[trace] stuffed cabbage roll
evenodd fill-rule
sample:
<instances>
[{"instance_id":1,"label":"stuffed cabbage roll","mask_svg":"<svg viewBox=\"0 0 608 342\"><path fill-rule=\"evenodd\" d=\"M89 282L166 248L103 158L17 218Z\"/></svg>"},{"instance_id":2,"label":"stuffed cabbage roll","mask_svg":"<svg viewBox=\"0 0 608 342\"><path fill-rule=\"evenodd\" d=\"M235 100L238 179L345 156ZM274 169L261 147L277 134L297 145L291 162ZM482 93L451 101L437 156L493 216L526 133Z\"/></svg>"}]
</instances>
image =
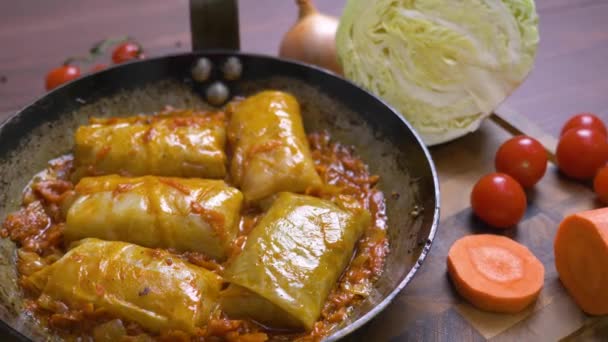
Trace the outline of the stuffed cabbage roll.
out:
<instances>
[{"instance_id":1,"label":"stuffed cabbage roll","mask_svg":"<svg viewBox=\"0 0 608 342\"><path fill-rule=\"evenodd\" d=\"M253 96L233 106L228 127L228 138L233 150L233 157L230 170L233 182L243 191L246 201L256 201L282 191L297 192L302 192L309 187L320 186L321 180L315 169L307 139L304 130L298 102L292 95L277 91L265 91Z\"/></svg>"},{"instance_id":2,"label":"stuffed cabbage roll","mask_svg":"<svg viewBox=\"0 0 608 342\"><path fill-rule=\"evenodd\" d=\"M65 254L62 258L25 279L29 286L54 299L59 300L71 306L76 306L91 303L97 308L102 308L121 318L133 321L154 332L158 332L170 329L177 329L193 333L196 327L205 323L217 305L217 299L222 283L221 278L212 272L188 263L162 250L154 250L122 242L111 242L94 239L85 239Z\"/></svg>"},{"instance_id":3,"label":"stuffed cabbage roll","mask_svg":"<svg viewBox=\"0 0 608 342\"><path fill-rule=\"evenodd\" d=\"M180 251L192 251L201 252L220 260L225 258L238 231L238 221L243 197L239 190L230 187L220 180L211 180L175 178L148 176L136 178L126 178L115 175L83 178L75 187L76 198L67 213L64 237L68 242L88 237L93 237L108 240L116 240L134 243L147 247L162 248L173 248Z\"/></svg>"},{"instance_id":4,"label":"stuffed cabbage roll","mask_svg":"<svg viewBox=\"0 0 608 342\"><path fill-rule=\"evenodd\" d=\"M204 115L190 111L185 111L151 116L142 115L133 117L101 119L92 118L89 125L81 126L77 129L75 136L75 164L76 168L74 176L77 181L80 177L112 174L120 174L126 176L139 176L148 175L209 178L224 178L226 171L226 156L224 151L226 138L224 114Z\"/></svg>"},{"instance_id":5,"label":"stuffed cabbage roll","mask_svg":"<svg viewBox=\"0 0 608 342\"><path fill-rule=\"evenodd\" d=\"M250 318L273 327L311 329L315 321L319 318L324 302L350 260L356 243L364 230L370 223L370 213L363 209L346 211L328 201L313 197L288 193L280 193L266 214L252 230L241 253L231 260L224 273L224 279L232 284L220 294L221 307L232 318Z\"/></svg>"}]
</instances>

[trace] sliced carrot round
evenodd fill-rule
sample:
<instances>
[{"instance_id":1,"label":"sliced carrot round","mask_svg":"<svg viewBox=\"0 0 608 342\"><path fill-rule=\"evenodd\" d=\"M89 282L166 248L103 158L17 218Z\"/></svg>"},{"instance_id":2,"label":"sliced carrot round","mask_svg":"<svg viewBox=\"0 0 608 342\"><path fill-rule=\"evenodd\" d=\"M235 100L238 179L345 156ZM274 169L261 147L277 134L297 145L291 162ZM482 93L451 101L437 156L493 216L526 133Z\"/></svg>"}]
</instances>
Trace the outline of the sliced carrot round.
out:
<instances>
[{"instance_id":1,"label":"sliced carrot round","mask_svg":"<svg viewBox=\"0 0 608 342\"><path fill-rule=\"evenodd\" d=\"M598 210L587 211L572 215L563 220L558 230L554 245L555 263L561 282L582 310L590 315L604 315L608 313L608 208L596 209Z\"/></svg>"},{"instance_id":2,"label":"sliced carrot round","mask_svg":"<svg viewBox=\"0 0 608 342\"><path fill-rule=\"evenodd\" d=\"M544 282L544 265L531 253L528 248L508 238L496 235L481 234L463 237L455 242L449 250L447 263L449 274L458 293L473 305L483 310L502 313L513 313L521 311L531 304L537 299Z\"/></svg>"}]
</instances>

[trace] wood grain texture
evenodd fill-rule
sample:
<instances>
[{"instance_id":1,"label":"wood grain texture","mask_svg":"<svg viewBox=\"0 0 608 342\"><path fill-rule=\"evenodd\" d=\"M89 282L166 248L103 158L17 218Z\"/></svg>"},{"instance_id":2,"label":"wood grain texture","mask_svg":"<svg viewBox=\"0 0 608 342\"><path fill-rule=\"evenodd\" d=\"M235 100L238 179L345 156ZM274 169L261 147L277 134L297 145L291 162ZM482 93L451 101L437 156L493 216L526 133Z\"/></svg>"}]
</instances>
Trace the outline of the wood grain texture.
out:
<instances>
[{"instance_id":1,"label":"wood grain texture","mask_svg":"<svg viewBox=\"0 0 608 342\"><path fill-rule=\"evenodd\" d=\"M385 311L350 339L354 341L410 341L414 340L435 341L553 341L568 337L575 341L584 341L590 336L608 336L608 318L590 318L579 309L561 284L554 265L553 243L559 223L568 214L598 207L595 196L589 188L582 184L573 182L560 175L554 166L550 164L546 176L532 189L527 191L528 207L524 219L514 228L506 230L495 230L473 216L469 203L469 194L474 184L482 175L494 171L493 158L498 147L511 134L492 122L485 122L479 131L452 143L434 147L431 151L439 173L441 192L441 223L430 253L416 277ZM496 314L484 312L475 308L462 299L455 291L448 276L446 263L448 250L456 240L466 235L480 233L493 233L507 236L527 246L545 266L545 284L538 300L533 306L517 314Z\"/></svg>"},{"instance_id":2,"label":"wood grain texture","mask_svg":"<svg viewBox=\"0 0 608 342\"><path fill-rule=\"evenodd\" d=\"M0 112L14 112L44 93L44 78L48 70L61 64L67 56L83 54L96 42L108 37L115 37L127 34L137 39L143 46L148 56L157 56L169 53L190 51L189 0L136 0L128 1L110 0L106 1L84 0L42 1L26 0L22 1L0 1L0 76L5 76L7 81L0 84ZM281 37L296 20L297 10L293 1L261 0L241 0L239 4L242 51L276 55ZM319 9L334 15L339 15L345 0L318 1ZM102 62L109 63L111 59L107 58ZM7 117L0 116L0 122Z\"/></svg>"},{"instance_id":3,"label":"wood grain texture","mask_svg":"<svg viewBox=\"0 0 608 342\"><path fill-rule=\"evenodd\" d=\"M47 71L61 63L66 56L83 53L95 42L107 37L129 34L141 42L150 56L190 50L188 0L165 1L161 0L103 1L83 0L43 1L0 1L0 76L6 76L7 82L0 82L0 121L7 117L6 113L12 113L44 93L43 80ZM608 69L604 66L608 53L608 2L601 0L536 0L541 19L541 42L535 69L526 81L504 104L510 110L527 117L548 133L556 136L562 124L569 115L581 111L594 111L608 121ZM239 4L242 47L244 51L275 55L282 36L297 17L293 0L241 0ZM316 0L318 8L337 17L341 12L346 0Z\"/></svg>"},{"instance_id":4,"label":"wood grain texture","mask_svg":"<svg viewBox=\"0 0 608 342\"><path fill-rule=\"evenodd\" d=\"M515 229L501 232L529 246L546 266L546 284L540 299L534 307L519 315L494 315L480 312L461 300L454 291L446 275L445 259L450 245L460 236L490 230L471 215L468 196L471 188L480 176L493 170L493 158L498 145L511 135L489 120L476 132L454 142L433 148L432 153L439 172L442 195L442 220L434 245L420 272L413 281L381 315L354 335L350 340L379 341L395 340L456 341L551 340L566 337L571 340L601 340L608 336L607 319L588 318L576 307L559 282L553 264L552 243L558 223L567 214L598 206L589 188L562 178L552 166L542 182L528 193L529 205L525 220ZM84 53L95 42L104 38L129 34L141 42L149 56L190 50L188 0L158 0L104 1L82 0L46 1L0 1L0 122L44 92L43 83L45 72L61 63L67 56ZM535 69L523 85L505 103L499 112L516 126L532 133L551 149L562 124L570 114L585 110L594 111L608 121L608 69L604 66L608 56L608 3L604 0L537 0L541 21L541 44ZM240 0L241 47L245 51L275 55L282 35L295 20L296 11L292 0ZM338 16L346 0L317 0L318 6L328 13ZM529 123L517 119L525 116Z\"/></svg>"},{"instance_id":5,"label":"wood grain texture","mask_svg":"<svg viewBox=\"0 0 608 342\"><path fill-rule=\"evenodd\" d=\"M604 119L608 119L608 98L605 94L608 89L608 68L604 67L608 53L608 23L605 19L608 14L608 2L601 0L538 0L537 5L540 17L540 28L541 42L534 70L525 82L505 103L509 107L530 118L537 124L557 137L563 123L568 116L581 111L593 111Z\"/></svg>"}]
</instances>

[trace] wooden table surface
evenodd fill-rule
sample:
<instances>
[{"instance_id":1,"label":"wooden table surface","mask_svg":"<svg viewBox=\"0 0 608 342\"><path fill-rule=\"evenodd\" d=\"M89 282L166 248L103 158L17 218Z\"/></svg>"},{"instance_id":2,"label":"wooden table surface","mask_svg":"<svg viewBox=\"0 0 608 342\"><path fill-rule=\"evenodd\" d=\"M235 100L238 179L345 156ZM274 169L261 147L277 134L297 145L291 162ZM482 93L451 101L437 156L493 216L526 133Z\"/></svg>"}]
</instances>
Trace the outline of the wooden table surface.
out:
<instances>
[{"instance_id":1,"label":"wooden table surface","mask_svg":"<svg viewBox=\"0 0 608 342\"><path fill-rule=\"evenodd\" d=\"M62 63L66 56L85 53L93 43L102 39L127 34L136 38L144 47L148 56L190 50L188 0L132 0L128 1L108 0L103 1L83 0L43 1L0 1L0 122L44 93L44 76L48 70ZM556 137L565 119L578 111L593 111L608 121L608 66L608 0L536 0L541 20L541 44L534 70L527 80L503 105L498 111L508 117L514 113L527 118L534 124L536 133ZM454 143L433 149L442 182L443 199L461 195L463 183L467 186L483 173L490 170L496 145L508 135L487 123L479 132ZM244 51L275 55L281 36L295 20L296 10L292 0L240 0L241 46ZM548 202L580 209L590 204L592 194L582 185L564 185L554 172L547 179L539 192L542 196L545 190L565 186L567 190L549 190ZM442 228L451 224L466 225L470 216L465 203L455 204L442 201ZM434 331L436 323L411 322L414 328L398 334L390 322L375 326L385 331L387 340L398 336L419 340L419 331ZM338 16L346 0L317 0L319 9ZM455 169L449 161L459 150L469 158L468 168ZM535 214L546 212L546 216L558 223L564 212L541 207ZM443 267L442 243L432 249L439 267ZM483 148L476 148L482 138L492 142ZM498 336L479 327L482 337ZM444 229L444 240L456 238ZM450 332L446 331L439 340L449 340ZM430 259L427 271L433 268L434 259ZM602 321L603 333L608 333L607 325ZM423 305L414 301L412 310L421 310L414 305ZM534 330L521 324L522 331ZM531 213L532 222L526 225L536 225L534 217ZM370 333L369 326L361 334ZM440 317L440 324L448 319ZM424 271L418 278L425 279ZM564 303L556 300L553 305ZM590 198L580 201L575 198ZM402 299L411 298L406 294Z\"/></svg>"},{"instance_id":2,"label":"wooden table surface","mask_svg":"<svg viewBox=\"0 0 608 342\"><path fill-rule=\"evenodd\" d=\"M84 53L95 42L104 38L128 34L139 40L151 56L190 49L188 0L132 0L128 1L110 0L101 1L85 0L41 1L0 1L0 77L4 76L5 82L0 81L0 121L44 93L43 80L48 70L62 63L66 56ZM606 64L608 58L608 2L604 0L536 0L541 20L541 42L535 69L525 83L505 102L505 106L527 117L551 134L557 134L562 123L569 115L581 111L594 111L608 120L608 68ZM296 10L292 0L240 0L240 13L242 49L249 52L276 54L281 36L295 20ZM317 0L318 8L331 14L339 15L346 0Z\"/></svg>"}]
</instances>

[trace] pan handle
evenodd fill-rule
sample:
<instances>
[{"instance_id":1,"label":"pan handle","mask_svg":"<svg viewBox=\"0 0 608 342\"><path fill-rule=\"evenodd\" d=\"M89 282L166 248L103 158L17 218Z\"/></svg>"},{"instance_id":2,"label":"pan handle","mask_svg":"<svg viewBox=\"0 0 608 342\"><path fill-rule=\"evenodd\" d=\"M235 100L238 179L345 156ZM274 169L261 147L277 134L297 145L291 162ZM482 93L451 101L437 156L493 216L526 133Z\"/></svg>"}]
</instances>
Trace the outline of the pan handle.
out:
<instances>
[{"instance_id":1,"label":"pan handle","mask_svg":"<svg viewBox=\"0 0 608 342\"><path fill-rule=\"evenodd\" d=\"M238 7L238 0L190 0L190 14L191 36L192 47L193 51L208 49L221 49L240 50Z\"/></svg>"}]
</instances>

